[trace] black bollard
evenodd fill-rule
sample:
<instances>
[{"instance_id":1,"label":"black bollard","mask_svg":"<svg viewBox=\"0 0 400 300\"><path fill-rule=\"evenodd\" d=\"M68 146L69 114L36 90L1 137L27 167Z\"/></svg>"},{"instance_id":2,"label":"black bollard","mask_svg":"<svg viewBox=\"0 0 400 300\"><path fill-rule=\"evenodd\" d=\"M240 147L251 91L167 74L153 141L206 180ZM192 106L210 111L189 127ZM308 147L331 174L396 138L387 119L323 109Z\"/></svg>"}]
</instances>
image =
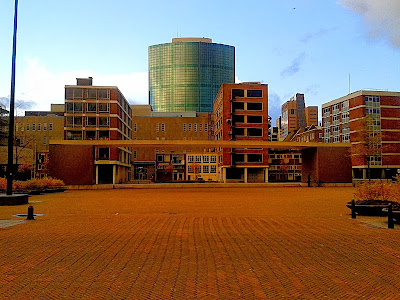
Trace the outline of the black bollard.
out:
<instances>
[{"instance_id":1,"label":"black bollard","mask_svg":"<svg viewBox=\"0 0 400 300\"><path fill-rule=\"evenodd\" d=\"M33 206L29 206L28 209L27 220L34 220L34 208Z\"/></svg>"},{"instance_id":2,"label":"black bollard","mask_svg":"<svg viewBox=\"0 0 400 300\"><path fill-rule=\"evenodd\" d=\"M394 223L392 209L392 204L389 204L388 207L388 229L394 229Z\"/></svg>"},{"instance_id":3,"label":"black bollard","mask_svg":"<svg viewBox=\"0 0 400 300\"><path fill-rule=\"evenodd\" d=\"M351 203L351 213L352 219L356 219L356 213L355 200L353 199Z\"/></svg>"}]
</instances>

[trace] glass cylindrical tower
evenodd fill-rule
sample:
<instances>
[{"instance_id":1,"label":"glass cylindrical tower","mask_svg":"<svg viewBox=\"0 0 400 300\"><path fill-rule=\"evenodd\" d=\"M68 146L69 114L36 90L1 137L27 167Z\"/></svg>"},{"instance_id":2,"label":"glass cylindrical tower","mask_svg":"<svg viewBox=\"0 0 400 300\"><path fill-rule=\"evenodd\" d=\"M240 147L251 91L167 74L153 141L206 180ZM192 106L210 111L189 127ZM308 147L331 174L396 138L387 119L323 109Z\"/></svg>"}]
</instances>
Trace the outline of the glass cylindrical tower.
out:
<instances>
[{"instance_id":1,"label":"glass cylindrical tower","mask_svg":"<svg viewBox=\"0 0 400 300\"><path fill-rule=\"evenodd\" d=\"M235 48L232 46L214 43L209 38L175 38L169 43L154 45L149 47L149 103L155 112L180 111L213 112L213 101L220 88L223 83L234 83L235 79Z\"/></svg>"}]
</instances>

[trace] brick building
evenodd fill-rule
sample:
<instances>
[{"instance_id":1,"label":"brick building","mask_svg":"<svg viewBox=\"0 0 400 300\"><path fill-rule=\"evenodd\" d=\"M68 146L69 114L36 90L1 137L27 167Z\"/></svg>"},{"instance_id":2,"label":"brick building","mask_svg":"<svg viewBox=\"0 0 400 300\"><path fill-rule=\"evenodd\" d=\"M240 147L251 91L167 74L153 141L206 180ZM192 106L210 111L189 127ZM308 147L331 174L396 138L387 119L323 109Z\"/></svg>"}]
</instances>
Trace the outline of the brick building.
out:
<instances>
[{"instance_id":1,"label":"brick building","mask_svg":"<svg viewBox=\"0 0 400 300\"><path fill-rule=\"evenodd\" d=\"M181 112L153 112L150 105L132 105L132 129L133 127L132 138L135 140L157 140L161 141L168 140L211 140L214 138L213 131L213 121L211 113ZM204 147L190 147L186 146L172 147L161 147L134 148L132 157L133 171L132 179L137 180L149 180L155 173L156 155L161 154L182 154L194 152L201 153L207 152L211 149Z\"/></svg>"},{"instance_id":2,"label":"brick building","mask_svg":"<svg viewBox=\"0 0 400 300\"><path fill-rule=\"evenodd\" d=\"M397 174L400 168L400 92L374 91L361 90L329 102L322 105L324 141L333 143L350 142L352 150L352 162L353 178L359 179L374 178L391 178Z\"/></svg>"},{"instance_id":3,"label":"brick building","mask_svg":"<svg viewBox=\"0 0 400 300\"><path fill-rule=\"evenodd\" d=\"M220 89L214 101L215 140L219 141L238 140L255 140L268 141L268 87L266 84L254 83L242 83L238 84L223 84ZM247 148L218 148L218 163L220 171L220 181L227 182L266 182L268 179L268 149L264 148L251 149Z\"/></svg>"},{"instance_id":4,"label":"brick building","mask_svg":"<svg viewBox=\"0 0 400 300\"><path fill-rule=\"evenodd\" d=\"M64 139L69 140L130 140L132 136L131 123L131 107L117 86L93 86L91 77L87 78L77 78L77 85L65 85L65 108ZM94 152L93 156L94 166L93 183L110 183L125 182L130 180L131 158L131 147L115 147L93 146Z\"/></svg>"}]
</instances>

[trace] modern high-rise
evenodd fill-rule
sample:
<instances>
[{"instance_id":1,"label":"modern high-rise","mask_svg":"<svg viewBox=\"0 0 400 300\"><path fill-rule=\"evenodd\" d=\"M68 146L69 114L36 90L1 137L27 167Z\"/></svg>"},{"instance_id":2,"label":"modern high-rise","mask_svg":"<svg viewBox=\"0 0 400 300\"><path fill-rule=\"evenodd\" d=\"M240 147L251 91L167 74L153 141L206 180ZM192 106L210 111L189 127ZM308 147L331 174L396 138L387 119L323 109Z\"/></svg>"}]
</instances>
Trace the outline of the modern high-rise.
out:
<instances>
[{"instance_id":1,"label":"modern high-rise","mask_svg":"<svg viewBox=\"0 0 400 300\"><path fill-rule=\"evenodd\" d=\"M233 46L215 43L209 38L174 38L171 43L167 43L149 46L149 102L154 112L183 111L208 112L213 112L213 101L223 83L233 83L235 80L235 49Z\"/></svg>"}]
</instances>

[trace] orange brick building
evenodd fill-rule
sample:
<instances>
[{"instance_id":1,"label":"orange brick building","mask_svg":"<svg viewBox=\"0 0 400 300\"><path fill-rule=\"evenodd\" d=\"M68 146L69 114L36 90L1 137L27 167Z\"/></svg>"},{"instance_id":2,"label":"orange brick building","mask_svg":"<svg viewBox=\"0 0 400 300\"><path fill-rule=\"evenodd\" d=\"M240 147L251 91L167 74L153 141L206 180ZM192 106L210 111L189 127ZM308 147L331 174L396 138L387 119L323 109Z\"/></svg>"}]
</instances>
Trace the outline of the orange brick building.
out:
<instances>
[{"instance_id":1,"label":"orange brick building","mask_svg":"<svg viewBox=\"0 0 400 300\"><path fill-rule=\"evenodd\" d=\"M132 111L132 140L157 140L161 141L168 140L211 140L214 138L213 131L213 121L211 113L181 112L153 112L150 105L131 105ZM162 147L134 148L132 158L133 171L132 180L148 180L153 176L159 180L169 178L168 180L184 180L186 176L185 174L177 176L155 176L156 156L165 157L165 154L177 155L195 152L202 153L211 151L206 147L190 147L186 146L172 147Z\"/></svg>"},{"instance_id":2,"label":"orange brick building","mask_svg":"<svg viewBox=\"0 0 400 300\"><path fill-rule=\"evenodd\" d=\"M131 122L131 107L117 86L93 86L91 77L88 78L77 78L77 85L65 85L65 92L64 137L67 140L128 140L132 138ZM101 147L93 146L93 156L94 166L93 183L112 183L125 182L130 180L131 158L132 153L130 147ZM64 174L64 177L68 178L68 174Z\"/></svg>"},{"instance_id":3,"label":"orange brick building","mask_svg":"<svg viewBox=\"0 0 400 300\"><path fill-rule=\"evenodd\" d=\"M351 142L352 147L352 162L353 178L359 179L374 178L385 178L389 179L399 173L400 167L400 92L372 91L361 90L322 105L324 136L324 141L336 143L343 142Z\"/></svg>"},{"instance_id":4,"label":"orange brick building","mask_svg":"<svg viewBox=\"0 0 400 300\"><path fill-rule=\"evenodd\" d=\"M214 101L215 140L257 140L268 141L268 85L257 83L241 83L239 84L223 84L220 89ZM251 149L247 148L218 148L218 160L220 172L220 181L225 182L268 182L268 149L264 148Z\"/></svg>"}]
</instances>

